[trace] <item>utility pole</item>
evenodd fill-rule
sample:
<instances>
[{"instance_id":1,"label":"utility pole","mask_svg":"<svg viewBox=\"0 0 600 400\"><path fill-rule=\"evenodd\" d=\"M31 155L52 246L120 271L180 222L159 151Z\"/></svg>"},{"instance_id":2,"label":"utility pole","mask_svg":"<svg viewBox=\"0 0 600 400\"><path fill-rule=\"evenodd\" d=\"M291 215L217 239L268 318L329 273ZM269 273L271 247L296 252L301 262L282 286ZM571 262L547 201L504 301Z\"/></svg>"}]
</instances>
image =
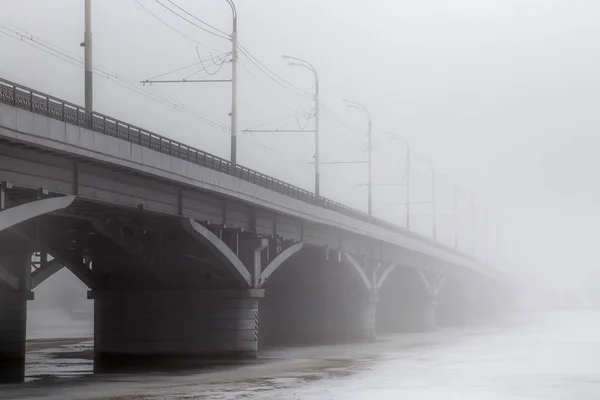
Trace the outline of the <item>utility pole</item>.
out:
<instances>
[{"instance_id":1,"label":"utility pole","mask_svg":"<svg viewBox=\"0 0 600 400\"><path fill-rule=\"evenodd\" d=\"M318 77L315 69L315 80L316 78L315 87L315 193L318 198L320 195L320 146L319 144L320 140L319 134L320 118L320 111L319 84Z\"/></svg>"},{"instance_id":2,"label":"utility pole","mask_svg":"<svg viewBox=\"0 0 600 400\"><path fill-rule=\"evenodd\" d=\"M411 171L411 154L409 142L403 137L397 134L389 133L387 135L394 139L400 140L404 143L406 150L406 164L405 168L406 172L406 216L406 226L407 230L410 230L411 214L411 209L410 211L411 203L410 195Z\"/></svg>"},{"instance_id":3,"label":"utility pole","mask_svg":"<svg viewBox=\"0 0 600 400\"><path fill-rule=\"evenodd\" d=\"M299 58L283 55L283 59L295 60L289 64L292 66L297 66L309 69L313 73L315 81L315 92L314 96L315 108L315 127L314 131L315 135L315 192L316 196L320 196L320 168L321 164L320 159L320 148L319 144L320 140L319 135L320 118L319 81L318 74L314 66L307 61Z\"/></svg>"},{"instance_id":4,"label":"utility pole","mask_svg":"<svg viewBox=\"0 0 600 400\"><path fill-rule=\"evenodd\" d=\"M488 219L488 215L485 209L484 210L483 232L484 258L486 265L489 265L489 238Z\"/></svg>"},{"instance_id":5,"label":"utility pole","mask_svg":"<svg viewBox=\"0 0 600 400\"><path fill-rule=\"evenodd\" d=\"M458 212L458 198L459 200L457 186L455 182L453 182L454 190L454 246L457 251L459 247L458 234L458 223L459 219Z\"/></svg>"},{"instance_id":6,"label":"utility pole","mask_svg":"<svg viewBox=\"0 0 600 400\"><path fill-rule=\"evenodd\" d=\"M92 23L91 0L85 0L85 23L84 42L81 44L84 49L85 54L84 59L85 81L85 107L87 115L86 122L91 125L93 108L93 77L92 70L93 72L92 59Z\"/></svg>"},{"instance_id":7,"label":"utility pole","mask_svg":"<svg viewBox=\"0 0 600 400\"><path fill-rule=\"evenodd\" d=\"M372 155L372 121L369 113L368 136L368 170L369 168L368 175L368 215L372 217L372 189L373 188L372 169L373 162Z\"/></svg>"},{"instance_id":8,"label":"utility pole","mask_svg":"<svg viewBox=\"0 0 600 400\"><path fill-rule=\"evenodd\" d=\"M436 175L434 166L431 160L424 158L420 157L418 158L425 161L429 166L431 170L432 197L431 204L432 202L432 229L433 239L437 242L437 222L436 199Z\"/></svg>"},{"instance_id":9,"label":"utility pole","mask_svg":"<svg viewBox=\"0 0 600 400\"><path fill-rule=\"evenodd\" d=\"M410 185L411 187L411 159L410 154L411 154L409 145L407 140L406 143L406 148L407 150L406 157L406 204L407 202L406 209L406 222L407 230L411 231L410 230L411 222L411 197L410 199L411 190Z\"/></svg>"},{"instance_id":10,"label":"utility pole","mask_svg":"<svg viewBox=\"0 0 600 400\"><path fill-rule=\"evenodd\" d=\"M471 206L472 210L471 214L472 220L472 244L471 242L472 250L472 255L475 256L476 250L476 214L475 201L474 196L470 196L471 200Z\"/></svg>"},{"instance_id":11,"label":"utility pole","mask_svg":"<svg viewBox=\"0 0 600 400\"><path fill-rule=\"evenodd\" d=\"M435 171L432 166L432 208L433 230L433 237L434 241L437 241L437 218L436 191L436 176Z\"/></svg>"},{"instance_id":12,"label":"utility pole","mask_svg":"<svg viewBox=\"0 0 600 400\"><path fill-rule=\"evenodd\" d=\"M372 176L372 126L372 120L371 115L369 111L365 106L360 103L352 101L345 100L349 107L354 108L360 110L365 113L368 119L368 184L368 215L372 217L372 189L373 185Z\"/></svg>"},{"instance_id":13,"label":"utility pole","mask_svg":"<svg viewBox=\"0 0 600 400\"><path fill-rule=\"evenodd\" d=\"M232 164L237 164L237 72L238 50L238 39L237 16L237 11L233 0L226 0L231 7L233 18L233 24L232 33L230 37L232 44L232 57L231 61L232 65L232 77L230 80L226 79L211 79L207 80L197 79L190 80L186 79L178 80L159 80L147 79L139 82L143 84L151 84L156 83L160 84L167 83L226 83L231 82L232 86L232 103L230 116L231 118L231 141L230 160ZM89 0L86 0L86 5Z\"/></svg>"},{"instance_id":14,"label":"utility pole","mask_svg":"<svg viewBox=\"0 0 600 400\"><path fill-rule=\"evenodd\" d=\"M237 14L237 11L235 5L232 0L227 0L231 7L233 15L233 27L231 39L232 39L232 96L231 119L231 152L230 159L233 164L237 164L237 72L238 50Z\"/></svg>"}]
</instances>

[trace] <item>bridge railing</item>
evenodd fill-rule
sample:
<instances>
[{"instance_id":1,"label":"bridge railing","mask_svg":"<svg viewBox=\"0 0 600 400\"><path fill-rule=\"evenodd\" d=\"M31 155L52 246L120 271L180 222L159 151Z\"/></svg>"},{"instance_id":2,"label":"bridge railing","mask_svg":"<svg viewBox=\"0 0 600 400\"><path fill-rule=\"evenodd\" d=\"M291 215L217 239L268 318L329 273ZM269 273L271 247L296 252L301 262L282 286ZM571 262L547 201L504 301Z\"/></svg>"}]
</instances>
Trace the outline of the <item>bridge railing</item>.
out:
<instances>
[{"instance_id":1,"label":"bridge railing","mask_svg":"<svg viewBox=\"0 0 600 400\"><path fill-rule=\"evenodd\" d=\"M93 112L91 116L80 106L0 78L0 102L77 126L90 128L94 131L120 139L230 175L290 197L384 227L428 241L434 242L430 239L413 233L402 227L379 218L367 216L368 214L345 205L316 195L311 192L242 166L230 162L222 158L135 126L99 113ZM448 251L456 251L449 247Z\"/></svg>"}]
</instances>

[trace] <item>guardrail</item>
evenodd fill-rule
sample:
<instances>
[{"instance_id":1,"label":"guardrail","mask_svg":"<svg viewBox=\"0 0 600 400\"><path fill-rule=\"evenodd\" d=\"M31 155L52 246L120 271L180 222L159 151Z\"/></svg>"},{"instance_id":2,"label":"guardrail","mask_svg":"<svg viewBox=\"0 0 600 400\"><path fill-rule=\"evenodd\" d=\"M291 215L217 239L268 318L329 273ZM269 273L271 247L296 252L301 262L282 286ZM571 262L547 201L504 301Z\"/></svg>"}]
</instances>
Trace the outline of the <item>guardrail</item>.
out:
<instances>
[{"instance_id":1,"label":"guardrail","mask_svg":"<svg viewBox=\"0 0 600 400\"><path fill-rule=\"evenodd\" d=\"M90 122L90 117L83 107L34 90L0 78L0 103L6 104L78 126L90 128L94 131L110 136L116 137L147 148L234 176L257 185L305 202L328 209L399 232L420 238L421 240L432 241L428 238L413 233L402 227L342 204L314 194L308 191L242 166L230 162L219 157L124 122L93 111ZM450 251L458 253L454 249L435 243L440 246L445 247Z\"/></svg>"}]
</instances>

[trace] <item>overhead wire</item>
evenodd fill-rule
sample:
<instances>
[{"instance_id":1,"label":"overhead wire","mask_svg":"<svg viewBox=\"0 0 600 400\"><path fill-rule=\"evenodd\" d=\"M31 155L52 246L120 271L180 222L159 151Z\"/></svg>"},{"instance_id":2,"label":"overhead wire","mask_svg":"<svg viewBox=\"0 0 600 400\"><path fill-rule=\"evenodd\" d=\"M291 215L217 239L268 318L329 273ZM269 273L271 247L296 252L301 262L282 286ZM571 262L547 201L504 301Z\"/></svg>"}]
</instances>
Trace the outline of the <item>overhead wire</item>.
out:
<instances>
[{"instance_id":1,"label":"overhead wire","mask_svg":"<svg viewBox=\"0 0 600 400\"><path fill-rule=\"evenodd\" d=\"M177 33L183 37L196 44L207 49L218 52L222 51L207 45L197 40L183 32L174 27L149 9L145 6L138 0L133 0L137 5L143 9L153 17L161 23L173 31Z\"/></svg>"},{"instance_id":2,"label":"overhead wire","mask_svg":"<svg viewBox=\"0 0 600 400\"><path fill-rule=\"evenodd\" d=\"M224 65L226 60L221 60L221 62L216 62L215 59L219 57L214 57L210 60L212 64L212 65L216 65L218 68L214 71L212 72L208 71L207 67L211 66L211 64L207 65L205 65L203 60L202 60L198 50L198 48L196 48L196 52L200 61L202 68L195 73L189 76L191 76L195 75L195 74L203 71L207 74L212 76L216 75L220 72Z\"/></svg>"},{"instance_id":3,"label":"overhead wire","mask_svg":"<svg viewBox=\"0 0 600 400\"><path fill-rule=\"evenodd\" d=\"M159 0L155 0L156 4L157 3L178 17L182 19L192 25L210 34L222 39L230 41L230 37L221 35L203 27L183 16L164 4Z\"/></svg>"},{"instance_id":4,"label":"overhead wire","mask_svg":"<svg viewBox=\"0 0 600 400\"><path fill-rule=\"evenodd\" d=\"M311 100L314 98L313 94L299 88L293 84L286 80L270 69L263 63L250 53L245 47L240 44L238 44L239 49L243 55L245 55L248 59L253 64L264 74L279 85L284 88L296 94L301 97Z\"/></svg>"},{"instance_id":5,"label":"overhead wire","mask_svg":"<svg viewBox=\"0 0 600 400\"><path fill-rule=\"evenodd\" d=\"M256 76L242 60L243 59L239 59L238 62L239 64L248 74L263 90L263 91L276 100L278 104L282 104L292 111L294 111L296 108L290 105L290 103L279 96L275 94L264 85L260 81Z\"/></svg>"},{"instance_id":6,"label":"overhead wire","mask_svg":"<svg viewBox=\"0 0 600 400\"><path fill-rule=\"evenodd\" d=\"M231 52L226 52L228 53L223 53L217 56L212 57L208 59L202 60L200 59L199 61L170 71L162 73L158 75L147 78L147 80L152 80L166 76L174 73L183 71L190 68L195 67L202 64L204 62L212 61L216 58L224 56L227 56L231 54ZM219 64L217 65L221 65L223 64Z\"/></svg>"},{"instance_id":7,"label":"overhead wire","mask_svg":"<svg viewBox=\"0 0 600 400\"><path fill-rule=\"evenodd\" d=\"M127 89L154 101L161 104L177 109L183 113L207 124L218 130L226 131L230 130L228 126L204 116L180 102L163 98L142 89L121 78L118 73L104 70L96 66L93 71L94 74L109 80ZM84 65L83 60L68 54L68 52L53 44L44 44L51 42L37 40L35 36L20 28L25 34L6 27L0 24L0 29L4 29L4 31L0 30L0 33L13 39L19 41L45 53L82 69Z\"/></svg>"},{"instance_id":8,"label":"overhead wire","mask_svg":"<svg viewBox=\"0 0 600 400\"><path fill-rule=\"evenodd\" d=\"M312 109L308 110L304 110L296 112L290 115L288 115L271 120L251 127L247 128L247 130L250 130L266 126L275 123L291 119L296 118L299 116L305 115L313 111Z\"/></svg>"},{"instance_id":9,"label":"overhead wire","mask_svg":"<svg viewBox=\"0 0 600 400\"><path fill-rule=\"evenodd\" d=\"M154 94L141 90L137 87L131 87L129 83L121 79L122 74L96 67L96 74L108 79L112 77L112 81L138 94L164 105L171 106L192 117L198 119L219 130L229 130L229 126L211 120L186 107L185 105L169 100L162 99ZM65 51L28 33L19 32L4 26L0 25L1 29L0 33L17 40L57 58L78 67L84 66L82 60L69 54ZM242 46L240 45L241 53L261 72L277 84L290 92L306 99L313 99L312 94L297 87L274 72ZM326 105L321 103L322 110L331 117L337 123L352 132L363 136L364 132L340 118ZM141 4L139 1L135 0L135 2L162 23L198 45L212 50L216 50L201 43L173 27ZM201 61L151 78L156 78L201 64L203 68L190 76L207 69L205 64ZM181 18L201 29L223 39L228 39L197 25L178 14L157 0L155 1ZM261 143L254 137L246 135L259 146L268 151L278 153L273 149ZM269 92L246 66L242 64L251 76L265 91ZM389 149L377 141L373 143L381 150L389 154ZM182 8L171 1L167 1L185 12ZM223 32L206 23L206 25L224 34ZM303 113L296 113L296 117L306 115ZM212 64L218 64L213 60L217 57L211 57ZM232 52L222 53L226 57ZM203 23L205 22L195 17L193 17ZM305 166L297 163L297 165Z\"/></svg>"},{"instance_id":10,"label":"overhead wire","mask_svg":"<svg viewBox=\"0 0 600 400\"><path fill-rule=\"evenodd\" d=\"M231 35L223 31L204 21L200 19L191 13L187 11L181 7L171 0L166 0L170 3L185 13L201 23L218 32L230 38Z\"/></svg>"}]
</instances>

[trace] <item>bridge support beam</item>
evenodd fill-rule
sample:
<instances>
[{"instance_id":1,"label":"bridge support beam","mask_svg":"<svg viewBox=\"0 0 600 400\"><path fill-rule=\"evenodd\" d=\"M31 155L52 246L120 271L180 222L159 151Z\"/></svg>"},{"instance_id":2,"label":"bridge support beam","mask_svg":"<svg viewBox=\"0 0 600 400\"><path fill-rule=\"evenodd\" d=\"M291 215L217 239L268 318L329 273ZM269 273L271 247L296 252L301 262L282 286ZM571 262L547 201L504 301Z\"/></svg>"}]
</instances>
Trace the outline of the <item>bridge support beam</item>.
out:
<instances>
[{"instance_id":1,"label":"bridge support beam","mask_svg":"<svg viewBox=\"0 0 600 400\"><path fill-rule=\"evenodd\" d=\"M26 338L27 300L31 298L31 293L28 286L28 279L30 264L30 253L21 246L1 246L0 266L5 272L5 276L10 274L12 282L11 286L4 280L0 282L0 384L13 383L19 383L24 382Z\"/></svg>"},{"instance_id":2,"label":"bridge support beam","mask_svg":"<svg viewBox=\"0 0 600 400\"><path fill-rule=\"evenodd\" d=\"M91 292L94 302L94 313L95 371L100 372L111 371L116 365L128 367L128 362L146 361L150 359L158 359L164 361L178 361L185 360L193 363L203 358L215 359L237 357L256 357L258 348L258 299L264 295L264 291L259 289L232 290L217 289L213 290L117 291Z\"/></svg>"}]
</instances>

